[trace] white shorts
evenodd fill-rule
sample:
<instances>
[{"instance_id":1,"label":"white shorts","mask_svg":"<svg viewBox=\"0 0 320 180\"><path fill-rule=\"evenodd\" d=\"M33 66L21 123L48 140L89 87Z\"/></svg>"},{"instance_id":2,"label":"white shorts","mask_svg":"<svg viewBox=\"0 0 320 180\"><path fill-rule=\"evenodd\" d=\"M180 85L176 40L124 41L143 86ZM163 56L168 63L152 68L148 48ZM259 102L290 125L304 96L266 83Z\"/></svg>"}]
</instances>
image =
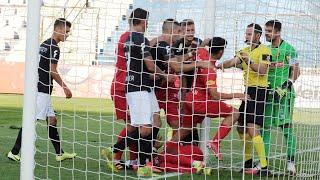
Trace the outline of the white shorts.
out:
<instances>
[{"instance_id":1,"label":"white shorts","mask_svg":"<svg viewBox=\"0 0 320 180\"><path fill-rule=\"evenodd\" d=\"M130 92L126 94L126 97L129 108L131 123L131 125L144 125L153 124L153 114L160 111L157 99L156 98L154 91L149 92L145 91L139 91L135 92Z\"/></svg>"},{"instance_id":2,"label":"white shorts","mask_svg":"<svg viewBox=\"0 0 320 180\"><path fill-rule=\"evenodd\" d=\"M51 95L46 93L38 92L37 95L36 118L39 120L46 120L48 116L49 117L55 117L55 113L51 102Z\"/></svg>"}]
</instances>

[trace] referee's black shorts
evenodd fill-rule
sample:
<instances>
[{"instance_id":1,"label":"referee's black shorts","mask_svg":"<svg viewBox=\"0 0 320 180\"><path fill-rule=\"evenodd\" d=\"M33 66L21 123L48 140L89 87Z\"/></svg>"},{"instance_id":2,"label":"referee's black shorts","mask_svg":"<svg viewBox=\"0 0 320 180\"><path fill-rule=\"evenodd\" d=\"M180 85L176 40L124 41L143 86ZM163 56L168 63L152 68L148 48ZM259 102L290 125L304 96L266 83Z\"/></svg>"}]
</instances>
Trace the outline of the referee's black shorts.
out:
<instances>
[{"instance_id":1,"label":"referee's black shorts","mask_svg":"<svg viewBox=\"0 0 320 180\"><path fill-rule=\"evenodd\" d=\"M239 126L243 126L249 124L247 123L251 123L261 126L259 127L263 127L264 114L266 101L267 93L267 88L259 87L248 87L246 94L248 94L249 95L251 99L246 101L242 101L242 103L239 109L240 115L238 122Z\"/></svg>"}]
</instances>

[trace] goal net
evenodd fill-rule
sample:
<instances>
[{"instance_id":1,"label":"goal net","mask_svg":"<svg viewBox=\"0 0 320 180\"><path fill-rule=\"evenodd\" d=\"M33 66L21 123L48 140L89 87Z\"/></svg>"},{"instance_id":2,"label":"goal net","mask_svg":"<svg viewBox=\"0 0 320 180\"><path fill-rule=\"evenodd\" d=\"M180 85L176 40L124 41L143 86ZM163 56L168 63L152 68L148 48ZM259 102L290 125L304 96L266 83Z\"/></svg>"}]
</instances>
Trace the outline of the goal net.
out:
<instances>
[{"instance_id":1,"label":"goal net","mask_svg":"<svg viewBox=\"0 0 320 180\"><path fill-rule=\"evenodd\" d=\"M197 126L199 137L199 146L204 154L205 167L213 169L211 177L207 174L185 173L179 170L173 172L167 171L151 176L144 177L138 176L136 171L125 168L119 172L107 170L107 160L102 156L101 151L117 143L118 136L124 125L124 121L118 121L110 94L110 89L114 73L118 71L116 67L117 53L117 44L121 35L129 29L128 18L135 8L142 8L149 11L148 27L143 35L150 40L161 35L163 21L169 18L173 18L180 22L186 19L193 19L195 27L195 36L203 40L216 36L224 38L227 42L222 58L217 62L221 64L227 60L235 57L235 53L247 46L244 42L247 26L251 23L259 24L262 28L261 43L267 46L272 45L265 39L265 25L267 21L276 19L282 23L281 38L293 46L297 53L295 60L300 64L300 76L294 83L295 95L295 102L290 106L293 116L290 127L280 126L269 128L271 135L268 154L266 159L272 179L293 177L298 179L307 177L316 178L320 175L319 167L320 155L320 123L319 119L320 99L320 81L316 78L320 75L319 64L319 43L320 3L316 1L300 0L224 0L220 1L212 0L99 0L70 0L66 1L56 0L52 1L43 0L41 8L40 31L40 37L41 43L52 35L54 19L63 17L72 23L71 33L66 42L59 43L61 53L58 65L59 72L63 80L73 92L73 99L65 99L64 91L56 83L52 97L52 101L58 121L58 129L62 147L65 152L77 152L77 158L60 162L56 162L56 153L50 141L45 120L36 122L36 134L34 176L37 179L130 179L146 178L217 179L250 179L264 178L259 175L238 172L245 168L244 161L246 161L244 144L237 132L238 122L231 126L232 130L220 143L220 151L224 161L219 161L206 146L219 129L224 118L205 118L203 122ZM216 69L218 92L229 93L242 93L246 90L243 75L245 69L235 68ZM290 155L294 157L295 175L288 173L288 152L289 144L287 139L288 133L297 142ZM171 130L165 115L162 109L161 114L162 125L159 134L163 137L161 141L166 144L169 139L168 134ZM252 145L251 149L253 164L259 166L260 159L254 147L253 140L248 140ZM236 99L223 101L235 108L239 109L241 101ZM127 147L120 159L125 162L130 159L130 153ZM15 4L10 3L5 8L15 8ZM177 152L178 166L181 157ZM278 120L282 119L282 114L278 113ZM184 73L176 73L180 78ZM13 52L16 44L12 44ZM183 116L179 109L179 117ZM219 112L218 117L223 113Z\"/></svg>"}]
</instances>

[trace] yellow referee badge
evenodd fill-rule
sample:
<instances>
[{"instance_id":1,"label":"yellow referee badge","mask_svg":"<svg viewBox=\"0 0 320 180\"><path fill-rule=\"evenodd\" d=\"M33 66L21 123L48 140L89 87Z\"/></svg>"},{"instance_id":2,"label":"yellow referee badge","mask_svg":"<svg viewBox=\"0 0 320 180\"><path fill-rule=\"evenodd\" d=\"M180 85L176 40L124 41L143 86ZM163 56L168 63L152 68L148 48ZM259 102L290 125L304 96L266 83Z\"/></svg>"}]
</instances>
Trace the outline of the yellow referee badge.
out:
<instances>
[{"instance_id":1,"label":"yellow referee badge","mask_svg":"<svg viewBox=\"0 0 320 180\"><path fill-rule=\"evenodd\" d=\"M263 54L262 56L262 60L268 61L271 62L272 60L272 56L268 54Z\"/></svg>"}]
</instances>

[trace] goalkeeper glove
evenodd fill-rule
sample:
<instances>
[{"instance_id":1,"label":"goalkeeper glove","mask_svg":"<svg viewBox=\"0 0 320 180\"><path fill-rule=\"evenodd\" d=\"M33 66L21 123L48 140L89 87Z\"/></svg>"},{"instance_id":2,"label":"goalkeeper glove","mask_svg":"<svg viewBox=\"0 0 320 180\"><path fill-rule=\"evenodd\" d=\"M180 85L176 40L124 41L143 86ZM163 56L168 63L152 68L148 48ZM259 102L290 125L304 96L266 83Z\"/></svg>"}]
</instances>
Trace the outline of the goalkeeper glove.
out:
<instances>
[{"instance_id":1,"label":"goalkeeper glove","mask_svg":"<svg viewBox=\"0 0 320 180\"><path fill-rule=\"evenodd\" d=\"M281 86L282 87L277 87L274 91L274 100L275 102L279 102L284 96L286 96L287 93L290 92L293 84L291 80L288 80L284 82Z\"/></svg>"}]
</instances>

